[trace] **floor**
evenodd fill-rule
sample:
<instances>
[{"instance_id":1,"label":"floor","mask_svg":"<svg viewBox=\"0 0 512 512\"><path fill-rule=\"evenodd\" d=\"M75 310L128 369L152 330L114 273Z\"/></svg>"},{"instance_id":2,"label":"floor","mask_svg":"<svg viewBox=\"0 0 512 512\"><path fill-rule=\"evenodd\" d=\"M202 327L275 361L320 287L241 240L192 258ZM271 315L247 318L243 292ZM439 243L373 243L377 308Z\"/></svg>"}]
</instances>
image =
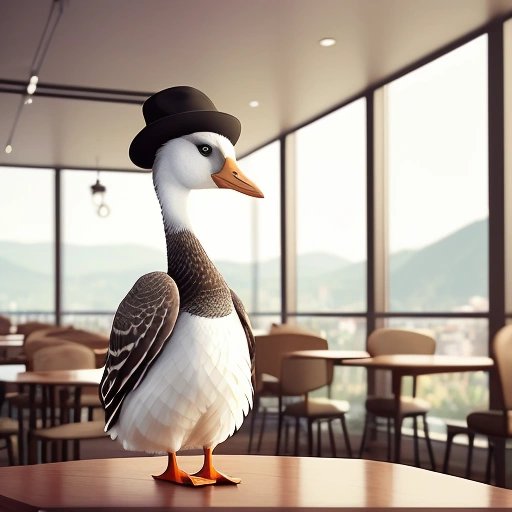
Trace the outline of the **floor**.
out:
<instances>
[{"instance_id":1,"label":"floor","mask_svg":"<svg viewBox=\"0 0 512 512\"><path fill-rule=\"evenodd\" d=\"M81 446L81 457L85 459L144 456L144 453L124 451L120 445L115 441L106 438L100 440L82 441ZM250 415L244 423L241 429L233 436L216 448L215 453L232 454L246 454L248 450L250 419ZM266 455L274 455L276 438L277 423L274 415L269 415L267 419L261 447L259 454ZM460 444L454 444L450 459L449 473L458 476L464 476L467 452L467 447ZM386 460L387 449L385 432L380 432L375 440L369 442L369 448L364 454L365 459ZM487 449L478 447L474 449L472 479L484 482L487 453ZM354 456L358 455L359 449L361 426L359 421L349 418L348 427ZM402 445L402 463L413 465L413 442L409 436L405 436ZM445 442L433 440L433 444L437 469L441 470L445 451ZM335 426L335 435L337 456L346 456L343 440L340 427ZM430 469L424 440L420 440L420 452L421 466ZM323 456L331 456L328 433L326 428L322 435ZM301 431L300 455L306 455L306 434ZM6 450L0 450L0 466L8 466ZM256 453L256 438L251 452ZM293 442L291 438L290 450L293 450ZM257 421L256 427L257 431L259 426ZM290 437L293 438L293 428Z\"/></svg>"}]
</instances>

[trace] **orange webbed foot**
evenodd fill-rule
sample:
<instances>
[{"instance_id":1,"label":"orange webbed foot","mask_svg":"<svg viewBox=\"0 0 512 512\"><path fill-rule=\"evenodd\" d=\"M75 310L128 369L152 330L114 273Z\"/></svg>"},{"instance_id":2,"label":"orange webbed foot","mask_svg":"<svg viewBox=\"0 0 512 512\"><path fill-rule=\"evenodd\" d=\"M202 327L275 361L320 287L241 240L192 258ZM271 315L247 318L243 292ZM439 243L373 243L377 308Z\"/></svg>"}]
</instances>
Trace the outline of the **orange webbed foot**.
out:
<instances>
[{"instance_id":1,"label":"orange webbed foot","mask_svg":"<svg viewBox=\"0 0 512 512\"><path fill-rule=\"evenodd\" d=\"M193 475L191 477L195 477L208 480L213 482L218 485L236 485L241 483L241 479L227 475L221 473L214 468L212 458L212 449L208 448L204 448L204 463L202 469Z\"/></svg>"},{"instance_id":2,"label":"orange webbed foot","mask_svg":"<svg viewBox=\"0 0 512 512\"><path fill-rule=\"evenodd\" d=\"M212 485L216 483L216 480L203 477L200 475L190 475L178 467L175 453L168 453L168 468L160 475L152 475L155 480L159 480L176 484L197 487L208 485Z\"/></svg>"}]
</instances>

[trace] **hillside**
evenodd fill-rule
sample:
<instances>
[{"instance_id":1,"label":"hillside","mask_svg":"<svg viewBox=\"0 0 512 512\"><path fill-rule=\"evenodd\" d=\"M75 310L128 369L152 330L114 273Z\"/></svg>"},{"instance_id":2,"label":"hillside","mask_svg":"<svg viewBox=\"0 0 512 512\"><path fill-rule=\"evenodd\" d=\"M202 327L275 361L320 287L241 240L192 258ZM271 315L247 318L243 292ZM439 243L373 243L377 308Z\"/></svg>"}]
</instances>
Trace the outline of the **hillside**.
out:
<instances>
[{"instance_id":1,"label":"hillside","mask_svg":"<svg viewBox=\"0 0 512 512\"><path fill-rule=\"evenodd\" d=\"M418 250L401 251L390 257L390 302L392 310L431 310L435 311L450 310L468 303L469 298L475 295L487 297L487 220L482 220L471 224L430 245ZM155 249L134 245L92 247L66 246L63 253L65 282L63 290L65 308L69 310L114 310L139 276L145 273L166 268L165 254ZM309 253L298 257L298 306L300 311L363 311L366 306L366 262L351 263L340 257L323 253ZM54 248L49 244L23 244L11 242L0 242L0 310L9 310L15 302L17 309L51 309L53 305L52 261ZM275 311L279 310L280 267L278 259L260 263L257 269L259 287L257 296L252 295L254 266L250 264L221 261L216 263L228 283L249 307L263 311ZM257 300L257 307L253 308L253 300Z\"/></svg>"}]
</instances>

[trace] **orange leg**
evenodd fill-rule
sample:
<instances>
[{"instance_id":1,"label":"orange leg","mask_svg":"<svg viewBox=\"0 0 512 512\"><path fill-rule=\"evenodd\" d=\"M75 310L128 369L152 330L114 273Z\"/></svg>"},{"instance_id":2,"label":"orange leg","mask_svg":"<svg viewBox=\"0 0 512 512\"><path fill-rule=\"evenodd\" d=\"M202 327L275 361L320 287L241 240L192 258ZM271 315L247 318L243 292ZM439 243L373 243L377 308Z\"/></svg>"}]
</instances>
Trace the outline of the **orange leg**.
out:
<instances>
[{"instance_id":1,"label":"orange leg","mask_svg":"<svg viewBox=\"0 0 512 512\"><path fill-rule=\"evenodd\" d=\"M229 476L221 473L216 470L213 465L213 458L212 453L214 451L210 448L204 448L204 461L202 469L198 472L193 475L195 477L200 477L209 480L213 480L217 484L237 484L241 483L241 479Z\"/></svg>"},{"instance_id":2,"label":"orange leg","mask_svg":"<svg viewBox=\"0 0 512 512\"><path fill-rule=\"evenodd\" d=\"M175 453L168 453L168 465L166 470L162 474L157 476L153 475L153 479L170 482L182 485L197 486L211 485L217 482L213 479L202 478L201 475L190 475L178 467L177 461Z\"/></svg>"}]
</instances>

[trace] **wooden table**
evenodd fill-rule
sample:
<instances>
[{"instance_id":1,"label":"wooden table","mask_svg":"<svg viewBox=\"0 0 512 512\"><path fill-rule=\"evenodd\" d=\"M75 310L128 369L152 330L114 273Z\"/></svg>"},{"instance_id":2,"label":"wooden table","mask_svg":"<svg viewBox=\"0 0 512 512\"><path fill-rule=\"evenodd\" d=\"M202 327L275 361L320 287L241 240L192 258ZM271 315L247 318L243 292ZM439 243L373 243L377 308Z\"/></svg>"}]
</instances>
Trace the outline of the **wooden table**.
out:
<instances>
[{"instance_id":1,"label":"wooden table","mask_svg":"<svg viewBox=\"0 0 512 512\"><path fill-rule=\"evenodd\" d=\"M212 486L194 489L154 480L150 475L160 473L166 466L166 457L149 457L88 460L49 464L0 468L0 510L19 511L116 511L129 510L129 512L209 509L248 512L266 510L313 510L318 511L374 509L396 510L416 508L441 510L485 508L495 510L512 507L512 491L417 468L378 461L355 459L341 459L236 455L219 455L214 457L215 464L221 471L243 478L239 486ZM187 471L192 472L201 468L202 456L179 456L179 464Z\"/></svg>"},{"instance_id":2,"label":"wooden table","mask_svg":"<svg viewBox=\"0 0 512 512\"><path fill-rule=\"evenodd\" d=\"M9 350L16 349L20 351L23 346L24 342L24 335L20 334L2 334L0 337L0 359L7 358L7 354Z\"/></svg>"},{"instance_id":3,"label":"wooden table","mask_svg":"<svg viewBox=\"0 0 512 512\"><path fill-rule=\"evenodd\" d=\"M0 381L6 383L12 383L20 385L28 385L29 391L29 430L36 428L36 392L37 386L71 386L75 388L74 401L74 409L78 413L80 406L81 387L99 385L103 372L103 368L97 369L24 372L18 372L12 367L20 365L0 365ZM26 442L23 415L20 410L18 413L18 455L20 464L25 463L25 446Z\"/></svg>"},{"instance_id":4,"label":"wooden table","mask_svg":"<svg viewBox=\"0 0 512 512\"><path fill-rule=\"evenodd\" d=\"M489 370L493 367L493 360L488 357L456 357L441 355L408 355L382 355L364 359L345 361L344 366L360 366L377 370L390 370L392 374L392 389L395 400L395 426L400 425L400 399L402 392L402 376L415 376L427 374ZM400 450L401 428L394 428L394 462L400 462Z\"/></svg>"},{"instance_id":5,"label":"wooden table","mask_svg":"<svg viewBox=\"0 0 512 512\"><path fill-rule=\"evenodd\" d=\"M370 357L369 353L365 351L345 350L335 350L328 349L324 350L303 350L290 352L286 357L301 358L323 359L332 361L335 363L341 364L345 361L351 359L357 359L368 358Z\"/></svg>"},{"instance_id":6,"label":"wooden table","mask_svg":"<svg viewBox=\"0 0 512 512\"><path fill-rule=\"evenodd\" d=\"M2 334L0 337L0 348L9 347L19 347L23 346L24 340L24 335L20 334Z\"/></svg>"}]
</instances>

